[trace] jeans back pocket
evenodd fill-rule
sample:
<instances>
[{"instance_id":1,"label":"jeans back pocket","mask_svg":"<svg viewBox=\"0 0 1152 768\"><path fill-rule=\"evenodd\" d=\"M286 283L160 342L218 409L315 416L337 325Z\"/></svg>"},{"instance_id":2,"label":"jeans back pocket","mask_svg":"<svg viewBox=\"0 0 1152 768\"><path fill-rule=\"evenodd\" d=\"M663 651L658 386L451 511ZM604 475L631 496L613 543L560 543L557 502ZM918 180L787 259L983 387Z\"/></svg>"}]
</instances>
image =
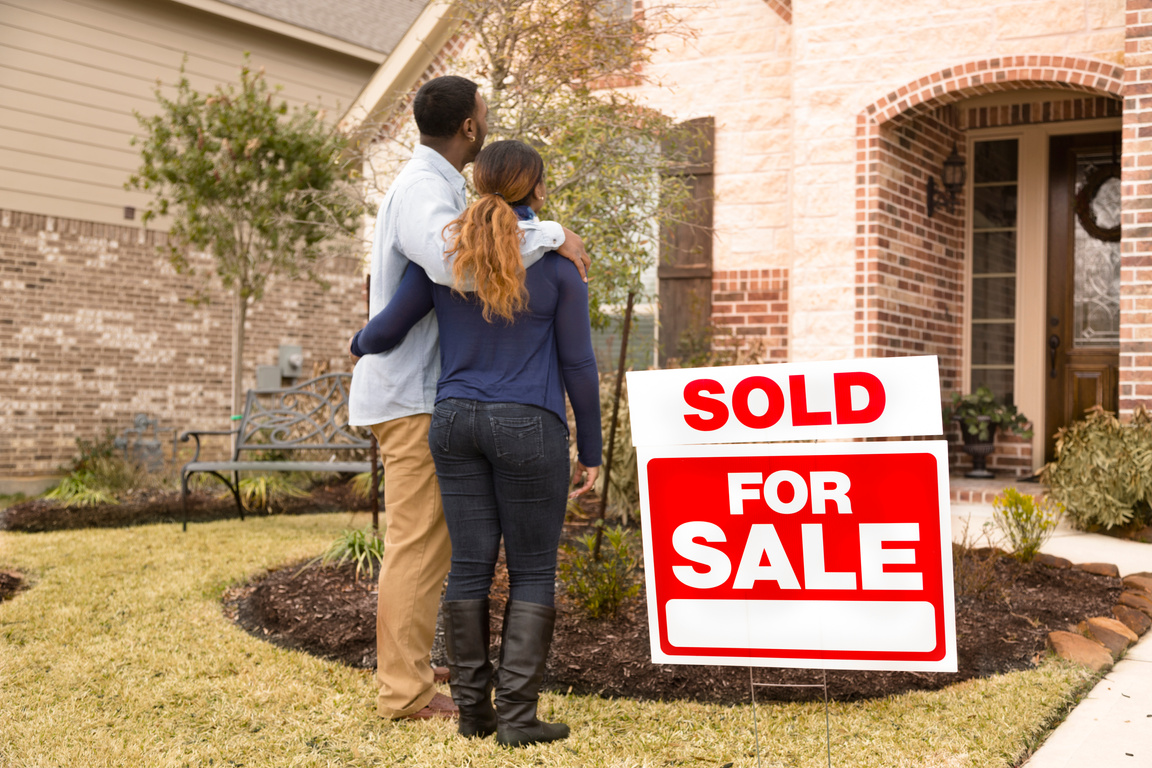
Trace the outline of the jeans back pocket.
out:
<instances>
[{"instance_id":1,"label":"jeans back pocket","mask_svg":"<svg viewBox=\"0 0 1152 768\"><path fill-rule=\"evenodd\" d=\"M438 405L433 410L428 438L430 450L433 454L448 454L450 449L450 436L457 411Z\"/></svg>"},{"instance_id":2,"label":"jeans back pocket","mask_svg":"<svg viewBox=\"0 0 1152 768\"><path fill-rule=\"evenodd\" d=\"M489 415L497 457L512 464L521 465L541 459L543 455L543 425L541 416L518 417Z\"/></svg>"}]
</instances>

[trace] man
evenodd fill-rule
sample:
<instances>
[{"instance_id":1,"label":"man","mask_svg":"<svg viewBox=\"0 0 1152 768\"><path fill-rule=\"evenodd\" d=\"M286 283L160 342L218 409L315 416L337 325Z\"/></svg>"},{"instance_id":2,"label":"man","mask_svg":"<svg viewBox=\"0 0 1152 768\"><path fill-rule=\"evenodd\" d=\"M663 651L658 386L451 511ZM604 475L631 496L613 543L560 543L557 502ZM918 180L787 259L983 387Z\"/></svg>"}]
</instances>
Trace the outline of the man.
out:
<instances>
[{"instance_id":1,"label":"man","mask_svg":"<svg viewBox=\"0 0 1152 768\"><path fill-rule=\"evenodd\" d=\"M414 327L401 344L383 355L369 355L356 362L350 393L350 424L370 426L379 444L385 478L385 549L379 577L377 632L378 714L391 719L453 717L457 712L452 700L435 691L430 655L442 585L449 568L451 549L427 438L440 370L436 319L432 313ZM409 260L420 265L435 283L452 285L452 263L445 255L444 228L466 208L463 168L477 156L487 135L487 107L475 83L459 76L435 77L419 89L412 107L421 139L410 160L391 185L378 214L371 257L370 314L375 315L392 299ZM522 254L528 267L552 248L576 263L583 276L589 263L580 238L554 222L537 222L525 230Z\"/></svg>"}]
</instances>

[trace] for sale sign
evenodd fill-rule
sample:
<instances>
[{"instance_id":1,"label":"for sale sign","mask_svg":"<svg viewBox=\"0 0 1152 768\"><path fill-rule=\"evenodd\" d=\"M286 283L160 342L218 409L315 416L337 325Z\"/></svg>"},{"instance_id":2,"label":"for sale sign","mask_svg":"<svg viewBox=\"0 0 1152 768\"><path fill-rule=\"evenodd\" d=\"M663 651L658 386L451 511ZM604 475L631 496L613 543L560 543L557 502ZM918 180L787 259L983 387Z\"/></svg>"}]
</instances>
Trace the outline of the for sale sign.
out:
<instances>
[{"instance_id":1,"label":"for sale sign","mask_svg":"<svg viewBox=\"0 0 1152 768\"><path fill-rule=\"evenodd\" d=\"M832 444L753 446L685 446L678 449L639 449L646 572L653 660L658 663L729 664L843 669L956 670L945 442Z\"/></svg>"},{"instance_id":2,"label":"for sale sign","mask_svg":"<svg viewBox=\"0 0 1152 768\"><path fill-rule=\"evenodd\" d=\"M868 361L867 376L852 376L861 361L805 366L765 366L646 373L640 388L629 378L634 441L637 445L652 655L656 663L721 664L817 668L955 671L956 663L946 445L945 441L781 444L659 444L673 433L686 442L712 441L702 409L714 418L764 415L775 390L764 381L797 382L783 398L782 413L813 413L812 400L797 403L797 392L820 391L816 379L827 379L831 406L815 437L855 438L852 413L868 412L872 421L897 430L939 430L939 394L933 359L931 377L922 362L889 371L882 361ZM692 401L690 384L706 376L724 390L708 405ZM894 389L932 402L934 417L919 405L900 416L906 394L892 399ZM662 417L640 405L663 390L667 411ZM749 378L769 396L758 401L746 396ZM745 423L728 433L714 422L711 434L744 434ZM855 399L854 385L866 388L866 399ZM677 374L662 386L660 373Z\"/></svg>"}]
</instances>

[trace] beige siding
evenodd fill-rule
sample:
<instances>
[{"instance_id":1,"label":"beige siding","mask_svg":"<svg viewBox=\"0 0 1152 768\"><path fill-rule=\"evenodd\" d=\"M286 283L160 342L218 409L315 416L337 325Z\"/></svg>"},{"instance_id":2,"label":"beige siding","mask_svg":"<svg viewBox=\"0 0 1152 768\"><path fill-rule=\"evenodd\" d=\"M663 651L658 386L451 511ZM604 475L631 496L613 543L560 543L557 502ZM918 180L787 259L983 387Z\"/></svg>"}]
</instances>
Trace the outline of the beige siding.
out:
<instances>
[{"instance_id":1,"label":"beige siding","mask_svg":"<svg viewBox=\"0 0 1152 768\"><path fill-rule=\"evenodd\" d=\"M154 89L158 80L171 85L178 77L182 61L192 86L203 92L236 80L244 51L251 52L252 64L265 67L270 82L284 86L281 95L290 105L320 104L334 117L352 101L375 69L375 64L163 0L0 0L0 208L109 223L124 223L124 207L145 208L148 196L122 189L126 179L138 165L138 155L129 142L138 125L134 112L149 114L155 110Z\"/></svg>"}]
</instances>

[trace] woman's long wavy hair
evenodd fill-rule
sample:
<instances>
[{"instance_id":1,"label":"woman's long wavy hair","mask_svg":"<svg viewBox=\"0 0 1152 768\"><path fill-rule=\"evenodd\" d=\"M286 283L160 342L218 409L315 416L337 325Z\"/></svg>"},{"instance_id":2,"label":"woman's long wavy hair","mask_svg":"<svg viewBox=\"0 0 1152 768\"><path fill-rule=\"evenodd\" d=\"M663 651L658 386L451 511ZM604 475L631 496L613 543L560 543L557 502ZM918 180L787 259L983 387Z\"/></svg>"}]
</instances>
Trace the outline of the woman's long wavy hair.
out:
<instances>
[{"instance_id":1,"label":"woman's long wavy hair","mask_svg":"<svg viewBox=\"0 0 1152 768\"><path fill-rule=\"evenodd\" d=\"M507 140L493 143L480 152L474 163L473 181L481 197L448 227L451 249L455 256L454 275L457 285L470 285L483 305L483 318L490 323L497 316L509 321L526 306L525 271L521 254L522 235L513 206L528 204L537 185L543 178L543 161L535 149L520 141Z\"/></svg>"}]
</instances>

